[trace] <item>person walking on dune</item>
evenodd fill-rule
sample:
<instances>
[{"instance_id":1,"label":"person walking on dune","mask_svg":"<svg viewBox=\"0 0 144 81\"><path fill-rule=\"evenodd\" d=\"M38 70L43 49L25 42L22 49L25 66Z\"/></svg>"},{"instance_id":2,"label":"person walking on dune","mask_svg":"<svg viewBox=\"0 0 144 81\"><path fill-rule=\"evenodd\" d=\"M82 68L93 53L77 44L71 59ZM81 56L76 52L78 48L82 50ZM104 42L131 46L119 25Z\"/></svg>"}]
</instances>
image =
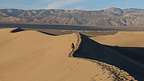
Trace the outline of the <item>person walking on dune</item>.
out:
<instances>
[{"instance_id":1,"label":"person walking on dune","mask_svg":"<svg viewBox=\"0 0 144 81\"><path fill-rule=\"evenodd\" d=\"M74 51L75 47L74 43L71 44L71 49L72 49L69 55L69 57L71 57Z\"/></svg>"},{"instance_id":2,"label":"person walking on dune","mask_svg":"<svg viewBox=\"0 0 144 81\"><path fill-rule=\"evenodd\" d=\"M72 46L72 50L76 49L75 48L75 46L73 42L71 48Z\"/></svg>"}]
</instances>

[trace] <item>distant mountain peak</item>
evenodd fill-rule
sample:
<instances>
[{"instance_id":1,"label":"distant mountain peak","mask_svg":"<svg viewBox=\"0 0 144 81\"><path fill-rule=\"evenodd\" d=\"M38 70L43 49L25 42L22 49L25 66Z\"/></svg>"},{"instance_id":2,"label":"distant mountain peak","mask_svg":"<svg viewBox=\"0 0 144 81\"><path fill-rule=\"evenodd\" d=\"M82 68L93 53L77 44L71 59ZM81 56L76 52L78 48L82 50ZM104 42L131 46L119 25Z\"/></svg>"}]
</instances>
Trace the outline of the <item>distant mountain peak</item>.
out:
<instances>
[{"instance_id":1,"label":"distant mountain peak","mask_svg":"<svg viewBox=\"0 0 144 81\"><path fill-rule=\"evenodd\" d=\"M111 7L104 10L104 12L111 14L118 15L122 15L123 14L123 10L119 8L115 7Z\"/></svg>"}]
</instances>

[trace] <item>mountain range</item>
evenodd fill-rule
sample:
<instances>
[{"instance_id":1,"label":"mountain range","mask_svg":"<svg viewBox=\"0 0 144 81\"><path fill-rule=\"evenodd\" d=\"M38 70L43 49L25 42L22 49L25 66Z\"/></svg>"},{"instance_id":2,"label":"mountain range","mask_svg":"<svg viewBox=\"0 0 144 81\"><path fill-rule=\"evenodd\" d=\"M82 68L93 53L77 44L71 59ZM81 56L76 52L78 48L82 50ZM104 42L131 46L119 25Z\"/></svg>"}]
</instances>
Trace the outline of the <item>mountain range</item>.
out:
<instances>
[{"instance_id":1,"label":"mountain range","mask_svg":"<svg viewBox=\"0 0 144 81\"><path fill-rule=\"evenodd\" d=\"M72 25L76 25L93 26L116 26L114 27L123 26L131 26L140 27L144 26L144 22L143 24L144 18L144 9L134 9L136 8L123 9L112 7L111 8L100 10L93 11L75 10L71 10L53 9L48 9L31 10L13 9L0 9L0 23L13 23L24 24L22 23L31 24L51 24Z\"/></svg>"}]
</instances>

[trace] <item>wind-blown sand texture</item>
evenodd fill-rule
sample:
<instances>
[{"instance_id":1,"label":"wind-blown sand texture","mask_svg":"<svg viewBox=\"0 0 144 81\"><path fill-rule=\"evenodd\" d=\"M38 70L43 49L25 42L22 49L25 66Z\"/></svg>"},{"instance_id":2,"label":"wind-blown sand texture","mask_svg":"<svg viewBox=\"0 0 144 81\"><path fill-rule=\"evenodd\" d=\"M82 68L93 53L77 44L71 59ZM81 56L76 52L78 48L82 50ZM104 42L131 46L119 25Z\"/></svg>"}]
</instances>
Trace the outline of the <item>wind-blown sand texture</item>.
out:
<instances>
[{"instance_id":1,"label":"wind-blown sand texture","mask_svg":"<svg viewBox=\"0 0 144 81\"><path fill-rule=\"evenodd\" d=\"M101 36L103 35L100 36L92 37L92 39L102 44L113 46L129 47L144 47L144 39L143 35L144 37L144 32L136 32L133 31L129 32L119 32L113 35L105 35Z\"/></svg>"},{"instance_id":2,"label":"wind-blown sand texture","mask_svg":"<svg viewBox=\"0 0 144 81\"><path fill-rule=\"evenodd\" d=\"M97 63L93 63L93 62L87 60L70 57L68 57L71 52L72 50L73 52L72 46L71 48L72 43L77 44L77 34L72 34L57 36L52 36L43 34L39 32L33 31L24 31L15 33L11 33L9 32L13 29L1 29L0 32L0 81L114 81L114 75L109 71L101 66Z\"/></svg>"}]
</instances>

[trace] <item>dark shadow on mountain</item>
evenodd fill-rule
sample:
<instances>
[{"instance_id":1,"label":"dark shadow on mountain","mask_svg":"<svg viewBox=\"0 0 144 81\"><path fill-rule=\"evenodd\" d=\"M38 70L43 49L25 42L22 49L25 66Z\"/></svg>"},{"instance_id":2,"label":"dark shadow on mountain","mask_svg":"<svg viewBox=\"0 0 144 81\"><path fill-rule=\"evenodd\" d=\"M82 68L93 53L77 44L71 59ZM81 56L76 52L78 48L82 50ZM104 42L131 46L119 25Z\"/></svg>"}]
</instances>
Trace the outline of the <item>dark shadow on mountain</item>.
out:
<instances>
[{"instance_id":1,"label":"dark shadow on mountain","mask_svg":"<svg viewBox=\"0 0 144 81\"><path fill-rule=\"evenodd\" d=\"M144 48L130 48L116 47L108 46L100 44L94 41L86 36L81 34L81 43L79 49L72 55L75 57L91 59L96 60L103 62L119 67L119 68L124 70L128 72L138 80L140 81L144 80L144 65L141 63L144 63L144 60L141 58L144 58Z\"/></svg>"},{"instance_id":2,"label":"dark shadow on mountain","mask_svg":"<svg viewBox=\"0 0 144 81\"><path fill-rule=\"evenodd\" d=\"M20 27L18 27L9 32L14 33L20 32L25 30Z\"/></svg>"}]
</instances>

